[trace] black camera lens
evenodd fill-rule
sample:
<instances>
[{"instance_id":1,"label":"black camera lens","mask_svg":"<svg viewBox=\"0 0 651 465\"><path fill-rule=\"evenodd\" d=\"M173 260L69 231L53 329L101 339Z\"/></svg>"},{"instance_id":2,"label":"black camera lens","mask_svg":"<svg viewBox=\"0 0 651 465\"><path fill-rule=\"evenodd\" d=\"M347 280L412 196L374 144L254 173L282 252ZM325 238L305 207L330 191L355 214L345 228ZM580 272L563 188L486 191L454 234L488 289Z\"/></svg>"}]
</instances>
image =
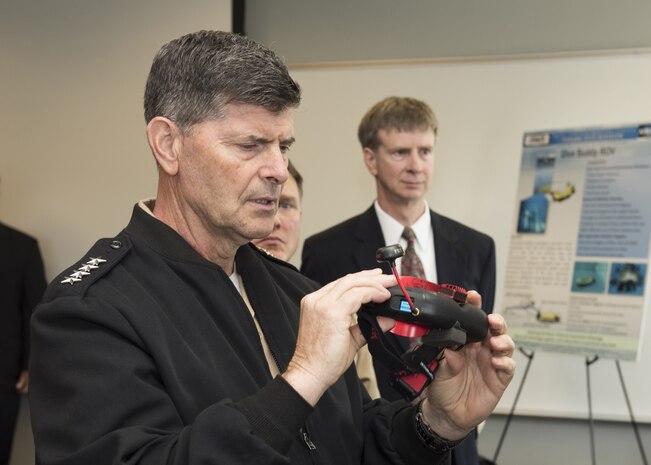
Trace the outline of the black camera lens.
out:
<instances>
[{"instance_id":1,"label":"black camera lens","mask_svg":"<svg viewBox=\"0 0 651 465\"><path fill-rule=\"evenodd\" d=\"M397 244L393 245L387 246L377 249L376 254L376 260L378 263L387 262L387 261L392 262L398 258L404 256L404 251L401 245Z\"/></svg>"}]
</instances>

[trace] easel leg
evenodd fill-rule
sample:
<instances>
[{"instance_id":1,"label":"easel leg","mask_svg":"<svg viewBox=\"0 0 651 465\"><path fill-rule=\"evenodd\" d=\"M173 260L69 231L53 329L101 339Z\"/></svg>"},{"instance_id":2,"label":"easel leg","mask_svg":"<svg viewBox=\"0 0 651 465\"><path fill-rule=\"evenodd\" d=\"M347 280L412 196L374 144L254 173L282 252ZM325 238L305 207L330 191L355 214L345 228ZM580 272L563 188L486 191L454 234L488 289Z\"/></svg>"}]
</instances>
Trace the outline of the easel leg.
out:
<instances>
[{"instance_id":1,"label":"easel leg","mask_svg":"<svg viewBox=\"0 0 651 465\"><path fill-rule=\"evenodd\" d=\"M633 413L627 392L619 361L620 360L615 361L625 399L629 413L630 419L634 430L638 445L644 465L648 465L648 463L643 446L637 425L635 421Z\"/></svg>"},{"instance_id":2,"label":"easel leg","mask_svg":"<svg viewBox=\"0 0 651 465\"><path fill-rule=\"evenodd\" d=\"M515 409L531 364L535 352L533 351L529 354L523 349L519 347L519 351L528 358L528 360L523 377L520 383L511 409L507 418L500 438L493 458L493 462L497 462L497 458L499 454L501 447L514 414Z\"/></svg>"},{"instance_id":3,"label":"easel leg","mask_svg":"<svg viewBox=\"0 0 651 465\"><path fill-rule=\"evenodd\" d=\"M596 462L594 436L594 426L592 410L591 388L590 377L590 365L596 362L599 358L596 354L593 358L586 358L586 366L587 388L589 419L590 444L591 448L591 463L595 465Z\"/></svg>"}]
</instances>

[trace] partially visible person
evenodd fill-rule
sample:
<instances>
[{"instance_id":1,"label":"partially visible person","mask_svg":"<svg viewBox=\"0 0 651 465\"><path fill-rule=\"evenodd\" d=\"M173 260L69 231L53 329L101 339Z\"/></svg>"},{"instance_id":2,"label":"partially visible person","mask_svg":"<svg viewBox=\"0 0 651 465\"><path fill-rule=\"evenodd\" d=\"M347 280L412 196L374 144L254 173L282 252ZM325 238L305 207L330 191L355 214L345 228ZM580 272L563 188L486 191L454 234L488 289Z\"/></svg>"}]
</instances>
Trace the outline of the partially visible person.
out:
<instances>
[{"instance_id":1,"label":"partially visible person","mask_svg":"<svg viewBox=\"0 0 651 465\"><path fill-rule=\"evenodd\" d=\"M275 218L274 229L270 235L264 238L252 241L257 247L277 258L289 262L293 256L300 241L300 221L302 213L303 177L289 159L288 166L289 176L282 189L277 213ZM359 377L372 399L380 398L380 394L373 366L373 361L367 346L362 346L355 358L355 364Z\"/></svg>"},{"instance_id":2,"label":"partially visible person","mask_svg":"<svg viewBox=\"0 0 651 465\"><path fill-rule=\"evenodd\" d=\"M46 286L46 281L43 263L37 241L32 237L0 222L0 465L5 465L9 462L21 395L27 394L29 382L28 362L29 352L29 322L33 309L42 297Z\"/></svg>"},{"instance_id":3,"label":"partially visible person","mask_svg":"<svg viewBox=\"0 0 651 465\"><path fill-rule=\"evenodd\" d=\"M489 332L484 340L447 353L436 378L417 407L405 402L370 401L352 366L353 356L366 341L352 318L364 303L386 301L396 280L377 269L353 274L323 287L299 273L294 267L262 252L249 242L272 233L282 185L287 179L287 153L294 140L293 112L300 102L300 90L281 59L270 50L243 36L219 31L199 31L165 43L154 58L145 89L146 136L158 170L157 197L136 203L129 224L113 238L101 239L82 257L53 281L32 318L30 407L38 465L84 465L151 464L184 465L251 464L391 465L448 463L451 450L491 413L514 375L513 344L501 315L489 315ZM393 320L377 318L384 331L392 327ZM482 298L474 292L469 298L478 306Z\"/></svg>"},{"instance_id":4,"label":"partially visible person","mask_svg":"<svg viewBox=\"0 0 651 465\"><path fill-rule=\"evenodd\" d=\"M261 239L254 239L252 242L259 248L275 257L288 262L293 256L297 248L300 241L300 224L302 212L303 180L301 175L289 159L288 164L288 171L289 175L282 188L272 233Z\"/></svg>"},{"instance_id":5,"label":"partially visible person","mask_svg":"<svg viewBox=\"0 0 651 465\"><path fill-rule=\"evenodd\" d=\"M306 239L303 249L301 272L324 285L347 274L379 266L375 260L375 252L379 247L399 243L405 248L405 256L395 262L404 274L433 282L452 284L478 291L482 297L483 309L488 313L492 312L495 290L495 247L493 239L487 235L437 213L429 208L426 197L434 170L434 150L438 129L438 121L432 109L424 102L413 98L392 96L377 102L364 115L358 127L358 134L364 162L376 185L376 201L365 212ZM453 465L478 465L479 458L474 436L472 435L453 451ZM401 397L389 384L389 372L379 361L373 360L379 388L383 398L394 400ZM407 350L406 339L388 334ZM447 176L456 176L461 180L463 176L461 168ZM392 274L387 264L381 264L383 272Z\"/></svg>"}]
</instances>

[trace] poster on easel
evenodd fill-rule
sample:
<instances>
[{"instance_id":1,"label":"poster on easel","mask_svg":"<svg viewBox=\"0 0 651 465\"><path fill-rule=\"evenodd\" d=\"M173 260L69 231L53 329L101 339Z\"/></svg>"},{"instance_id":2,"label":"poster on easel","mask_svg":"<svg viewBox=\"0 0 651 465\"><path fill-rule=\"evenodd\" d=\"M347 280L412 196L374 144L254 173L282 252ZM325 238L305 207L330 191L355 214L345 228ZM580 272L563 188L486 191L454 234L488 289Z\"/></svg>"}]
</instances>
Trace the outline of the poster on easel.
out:
<instances>
[{"instance_id":1,"label":"poster on easel","mask_svg":"<svg viewBox=\"0 0 651 465\"><path fill-rule=\"evenodd\" d=\"M509 326L509 332L519 347L635 361L639 354L649 290L649 249L651 237L651 123L633 125L540 131L524 133L520 172L505 277L502 312Z\"/></svg>"}]
</instances>

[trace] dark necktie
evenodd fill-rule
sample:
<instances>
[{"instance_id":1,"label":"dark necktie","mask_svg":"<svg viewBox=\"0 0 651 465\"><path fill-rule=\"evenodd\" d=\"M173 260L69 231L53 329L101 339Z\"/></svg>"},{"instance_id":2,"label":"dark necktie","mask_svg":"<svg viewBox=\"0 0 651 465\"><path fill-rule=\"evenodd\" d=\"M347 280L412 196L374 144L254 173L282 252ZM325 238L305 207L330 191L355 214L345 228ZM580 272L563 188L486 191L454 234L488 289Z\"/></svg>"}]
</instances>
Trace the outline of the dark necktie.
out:
<instances>
[{"instance_id":1,"label":"dark necktie","mask_svg":"<svg viewBox=\"0 0 651 465\"><path fill-rule=\"evenodd\" d=\"M401 263L401 274L404 276L410 276L422 279L426 279L423 265L415 250L414 246L416 237L412 229L406 226L401 236L407 241L407 247Z\"/></svg>"}]
</instances>

